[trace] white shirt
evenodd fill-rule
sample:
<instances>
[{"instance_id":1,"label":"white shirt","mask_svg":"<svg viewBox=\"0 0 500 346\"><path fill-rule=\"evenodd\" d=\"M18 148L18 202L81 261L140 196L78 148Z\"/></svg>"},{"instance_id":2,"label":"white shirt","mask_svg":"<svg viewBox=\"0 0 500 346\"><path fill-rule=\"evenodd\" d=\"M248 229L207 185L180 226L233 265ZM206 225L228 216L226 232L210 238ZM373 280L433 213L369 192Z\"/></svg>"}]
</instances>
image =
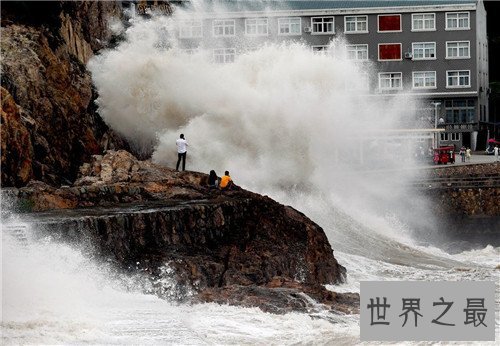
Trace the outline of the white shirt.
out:
<instances>
[{"instance_id":1,"label":"white shirt","mask_svg":"<svg viewBox=\"0 0 500 346\"><path fill-rule=\"evenodd\" d=\"M495 147L494 150L494 155L497 156L498 156L499 152L499 148L497 147Z\"/></svg>"},{"instance_id":2,"label":"white shirt","mask_svg":"<svg viewBox=\"0 0 500 346\"><path fill-rule=\"evenodd\" d=\"M188 144L186 140L181 138L180 138L176 140L176 144L178 153L185 153L187 152L187 148Z\"/></svg>"}]
</instances>

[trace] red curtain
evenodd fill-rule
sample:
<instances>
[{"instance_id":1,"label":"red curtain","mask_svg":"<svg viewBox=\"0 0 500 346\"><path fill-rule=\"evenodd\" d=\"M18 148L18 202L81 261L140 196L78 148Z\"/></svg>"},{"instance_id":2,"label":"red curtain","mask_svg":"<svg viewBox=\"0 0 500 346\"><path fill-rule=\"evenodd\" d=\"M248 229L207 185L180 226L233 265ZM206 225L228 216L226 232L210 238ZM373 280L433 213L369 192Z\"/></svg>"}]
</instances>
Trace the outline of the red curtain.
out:
<instances>
[{"instance_id":1,"label":"red curtain","mask_svg":"<svg viewBox=\"0 0 500 346\"><path fill-rule=\"evenodd\" d=\"M383 44L379 45L379 59L384 60L391 60L395 59L396 60L401 59L401 45L399 44Z\"/></svg>"},{"instance_id":2,"label":"red curtain","mask_svg":"<svg viewBox=\"0 0 500 346\"><path fill-rule=\"evenodd\" d=\"M401 30L401 16L399 15L383 15L379 16L378 30L381 31L397 31Z\"/></svg>"}]
</instances>

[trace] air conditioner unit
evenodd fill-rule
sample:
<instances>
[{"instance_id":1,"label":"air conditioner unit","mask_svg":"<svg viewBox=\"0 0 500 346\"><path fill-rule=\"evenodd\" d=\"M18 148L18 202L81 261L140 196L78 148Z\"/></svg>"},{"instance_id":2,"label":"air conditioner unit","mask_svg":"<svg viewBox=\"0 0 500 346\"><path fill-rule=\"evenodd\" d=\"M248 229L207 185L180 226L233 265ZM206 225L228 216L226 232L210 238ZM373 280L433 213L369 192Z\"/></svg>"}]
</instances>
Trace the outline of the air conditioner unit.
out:
<instances>
[{"instance_id":1,"label":"air conditioner unit","mask_svg":"<svg viewBox=\"0 0 500 346\"><path fill-rule=\"evenodd\" d=\"M404 58L407 59L412 59L413 57L412 53L411 52L407 52L404 54Z\"/></svg>"},{"instance_id":2,"label":"air conditioner unit","mask_svg":"<svg viewBox=\"0 0 500 346\"><path fill-rule=\"evenodd\" d=\"M304 32L307 33L311 33L312 29L311 31L311 27L304 27Z\"/></svg>"}]
</instances>

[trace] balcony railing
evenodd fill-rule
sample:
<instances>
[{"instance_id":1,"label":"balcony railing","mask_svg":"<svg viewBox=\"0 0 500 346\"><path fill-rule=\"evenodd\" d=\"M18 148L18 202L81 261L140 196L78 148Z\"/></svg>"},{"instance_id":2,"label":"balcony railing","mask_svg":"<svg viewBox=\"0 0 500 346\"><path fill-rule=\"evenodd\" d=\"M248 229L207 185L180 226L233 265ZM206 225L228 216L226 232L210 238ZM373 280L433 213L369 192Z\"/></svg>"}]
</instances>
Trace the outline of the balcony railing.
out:
<instances>
[{"instance_id":1,"label":"balcony railing","mask_svg":"<svg viewBox=\"0 0 500 346\"><path fill-rule=\"evenodd\" d=\"M447 124L442 125L440 126L444 127L446 131L453 130L478 130L478 123L476 122L474 123L467 123L451 124Z\"/></svg>"}]
</instances>

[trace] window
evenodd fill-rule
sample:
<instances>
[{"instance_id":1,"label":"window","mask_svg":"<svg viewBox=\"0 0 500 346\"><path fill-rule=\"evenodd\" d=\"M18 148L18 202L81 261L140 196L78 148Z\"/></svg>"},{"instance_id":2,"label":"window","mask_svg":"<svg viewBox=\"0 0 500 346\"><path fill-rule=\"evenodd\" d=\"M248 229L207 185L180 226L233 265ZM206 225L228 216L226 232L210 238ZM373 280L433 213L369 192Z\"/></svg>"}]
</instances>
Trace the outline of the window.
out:
<instances>
[{"instance_id":1,"label":"window","mask_svg":"<svg viewBox=\"0 0 500 346\"><path fill-rule=\"evenodd\" d=\"M434 31L435 29L435 14L433 13L426 13L424 14L412 14L412 31Z\"/></svg>"},{"instance_id":2,"label":"window","mask_svg":"<svg viewBox=\"0 0 500 346\"><path fill-rule=\"evenodd\" d=\"M446 14L446 30L466 30L470 29L470 16L469 12L449 12L447 13Z\"/></svg>"},{"instance_id":3,"label":"window","mask_svg":"<svg viewBox=\"0 0 500 346\"><path fill-rule=\"evenodd\" d=\"M401 31L401 15L397 14L398 15L378 15L378 31L381 32L397 32Z\"/></svg>"},{"instance_id":4,"label":"window","mask_svg":"<svg viewBox=\"0 0 500 346\"><path fill-rule=\"evenodd\" d=\"M432 88L436 88L436 72L434 71L424 71L420 72L413 72L413 88L417 89Z\"/></svg>"},{"instance_id":5,"label":"window","mask_svg":"<svg viewBox=\"0 0 500 346\"><path fill-rule=\"evenodd\" d=\"M446 87L449 88L470 87L470 71L466 70L461 70L463 71L447 71L447 83Z\"/></svg>"},{"instance_id":6,"label":"window","mask_svg":"<svg viewBox=\"0 0 500 346\"><path fill-rule=\"evenodd\" d=\"M199 38L203 36L202 31L202 21L200 20L184 20L179 23L179 37L182 38Z\"/></svg>"},{"instance_id":7,"label":"window","mask_svg":"<svg viewBox=\"0 0 500 346\"><path fill-rule=\"evenodd\" d=\"M447 42L446 43L446 58L449 59L453 59L470 58L470 41L449 41Z\"/></svg>"},{"instance_id":8,"label":"window","mask_svg":"<svg viewBox=\"0 0 500 346\"><path fill-rule=\"evenodd\" d=\"M247 35L251 35L260 36L268 35L268 19L264 18L258 18L254 19L246 19L245 22L245 31Z\"/></svg>"},{"instance_id":9,"label":"window","mask_svg":"<svg viewBox=\"0 0 500 346\"><path fill-rule=\"evenodd\" d=\"M196 54L200 51L199 48L189 48L185 49L182 49L182 52L188 55L191 55Z\"/></svg>"},{"instance_id":10,"label":"window","mask_svg":"<svg viewBox=\"0 0 500 346\"><path fill-rule=\"evenodd\" d=\"M440 141L449 141L449 138L448 133L440 133Z\"/></svg>"},{"instance_id":11,"label":"window","mask_svg":"<svg viewBox=\"0 0 500 346\"><path fill-rule=\"evenodd\" d=\"M326 55L328 54L329 46L327 45L320 45L316 46L312 46L311 48L313 52L314 53L320 55Z\"/></svg>"},{"instance_id":12,"label":"window","mask_svg":"<svg viewBox=\"0 0 500 346\"><path fill-rule=\"evenodd\" d=\"M379 73L379 89L382 90L395 90L402 89L402 74L401 72L398 72L394 73Z\"/></svg>"},{"instance_id":13,"label":"window","mask_svg":"<svg viewBox=\"0 0 500 346\"><path fill-rule=\"evenodd\" d=\"M334 18L332 17L313 17L312 19L311 17L312 29L312 33L315 34L333 34L334 32Z\"/></svg>"},{"instance_id":14,"label":"window","mask_svg":"<svg viewBox=\"0 0 500 346\"><path fill-rule=\"evenodd\" d=\"M234 36L235 34L235 20L214 20L213 25L213 32L214 36Z\"/></svg>"},{"instance_id":15,"label":"window","mask_svg":"<svg viewBox=\"0 0 500 346\"><path fill-rule=\"evenodd\" d=\"M378 59L381 60L401 60L401 52L402 48L401 43L392 43L388 44L379 44L378 46L379 54Z\"/></svg>"},{"instance_id":16,"label":"window","mask_svg":"<svg viewBox=\"0 0 500 346\"><path fill-rule=\"evenodd\" d=\"M471 123L475 122L475 101L472 99L456 99L452 100L446 100L445 102L446 122L451 124L456 123Z\"/></svg>"},{"instance_id":17,"label":"window","mask_svg":"<svg viewBox=\"0 0 500 346\"><path fill-rule=\"evenodd\" d=\"M214 55L214 61L217 63L230 63L234 62L235 58L235 49L233 48L221 48L219 49L214 49L213 53Z\"/></svg>"},{"instance_id":18,"label":"window","mask_svg":"<svg viewBox=\"0 0 500 346\"><path fill-rule=\"evenodd\" d=\"M460 133L451 133L451 141L460 141Z\"/></svg>"},{"instance_id":19,"label":"window","mask_svg":"<svg viewBox=\"0 0 500 346\"><path fill-rule=\"evenodd\" d=\"M357 45L346 45L346 58L349 60L356 60L358 61L363 60L368 60L368 45L366 44L361 44Z\"/></svg>"},{"instance_id":20,"label":"window","mask_svg":"<svg viewBox=\"0 0 500 346\"><path fill-rule=\"evenodd\" d=\"M279 18L278 21L278 34L281 35L300 35L301 33L301 19L299 18Z\"/></svg>"},{"instance_id":21,"label":"window","mask_svg":"<svg viewBox=\"0 0 500 346\"><path fill-rule=\"evenodd\" d=\"M413 59L416 60L431 60L436 58L436 43L434 42L419 42L415 43L412 43Z\"/></svg>"},{"instance_id":22,"label":"window","mask_svg":"<svg viewBox=\"0 0 500 346\"><path fill-rule=\"evenodd\" d=\"M345 33L368 33L368 17L366 16L346 16L344 17L345 25Z\"/></svg>"},{"instance_id":23,"label":"window","mask_svg":"<svg viewBox=\"0 0 500 346\"><path fill-rule=\"evenodd\" d=\"M351 78L346 84L346 90L359 91L368 91L369 89L369 77L368 73L364 72L361 72L357 74L356 73L355 78Z\"/></svg>"}]
</instances>

